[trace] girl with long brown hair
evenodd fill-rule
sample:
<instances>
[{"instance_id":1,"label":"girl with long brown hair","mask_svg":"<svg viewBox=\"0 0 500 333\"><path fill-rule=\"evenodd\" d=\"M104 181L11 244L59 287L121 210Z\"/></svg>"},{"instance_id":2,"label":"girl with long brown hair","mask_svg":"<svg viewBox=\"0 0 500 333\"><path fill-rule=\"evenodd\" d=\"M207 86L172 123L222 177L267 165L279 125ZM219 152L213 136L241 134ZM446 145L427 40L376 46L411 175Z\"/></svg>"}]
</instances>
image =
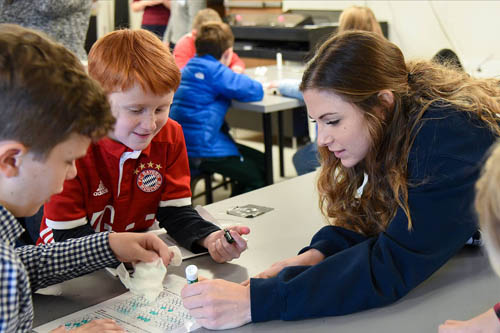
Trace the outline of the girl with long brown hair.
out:
<instances>
[{"instance_id":1,"label":"girl with long brown hair","mask_svg":"<svg viewBox=\"0 0 500 333\"><path fill-rule=\"evenodd\" d=\"M185 304L197 304L195 314L202 324L219 323L210 327L233 327L249 321L256 322L277 319L294 320L314 317L346 314L389 304L401 298L431 275L460 250L477 229L476 218L473 212L474 185L479 176L484 154L500 134L497 114L500 110L500 88L498 80L472 78L465 73L427 61L406 62L399 48L379 35L370 32L352 31L334 36L323 44L304 72L301 87L310 117L318 123L318 144L321 157L318 185L320 206L328 222L313 238L310 245L300 251L299 255L279 262L249 281L249 286L240 286L224 281L207 281L201 286L187 286L183 292ZM214 290L221 290L223 283L225 292L217 294L217 303L209 295Z\"/></svg>"}]
</instances>

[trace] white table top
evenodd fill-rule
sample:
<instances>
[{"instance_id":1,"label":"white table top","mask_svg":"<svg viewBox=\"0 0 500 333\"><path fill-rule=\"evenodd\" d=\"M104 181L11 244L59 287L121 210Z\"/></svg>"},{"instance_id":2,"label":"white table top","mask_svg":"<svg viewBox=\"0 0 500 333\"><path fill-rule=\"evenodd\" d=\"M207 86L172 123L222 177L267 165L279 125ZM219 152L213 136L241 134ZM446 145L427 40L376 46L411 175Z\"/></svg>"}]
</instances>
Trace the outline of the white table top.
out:
<instances>
[{"instance_id":1,"label":"white table top","mask_svg":"<svg viewBox=\"0 0 500 333\"><path fill-rule=\"evenodd\" d=\"M330 317L291 322L277 321L247 325L230 331L241 332L348 332L357 333L365 331L391 333L411 333L436 332L438 325L448 319L467 319L484 311L500 300L500 281L490 269L486 256L478 248L466 248L453 258L440 270L398 302L385 307L339 317ZM215 264L207 255L185 261L182 266L169 268L168 273L183 277L185 266L196 263L202 276L221 278L236 282L240 282L262 271L276 261L295 255L300 249L308 244L313 234L324 225L318 207L315 189L315 172L206 206L207 210L224 225L243 223L252 228L248 238L249 249L238 259L228 264ZM34 295L35 313L35 326L98 303L125 292L124 287L104 270L63 283L63 296ZM255 204L274 208L274 210L252 219L245 219L225 214L226 210L237 205L241 206L246 204Z\"/></svg>"},{"instance_id":2,"label":"white table top","mask_svg":"<svg viewBox=\"0 0 500 333\"><path fill-rule=\"evenodd\" d=\"M268 113L291 109L304 106L304 102L294 98L285 97L278 94L274 94L269 91L266 91L262 100L257 102L241 102L233 100L230 108L248 111L263 113ZM301 79L303 70L303 67L299 66L283 66L280 70L275 66L264 66L247 69L244 73L263 84L281 80L282 79Z\"/></svg>"}]
</instances>

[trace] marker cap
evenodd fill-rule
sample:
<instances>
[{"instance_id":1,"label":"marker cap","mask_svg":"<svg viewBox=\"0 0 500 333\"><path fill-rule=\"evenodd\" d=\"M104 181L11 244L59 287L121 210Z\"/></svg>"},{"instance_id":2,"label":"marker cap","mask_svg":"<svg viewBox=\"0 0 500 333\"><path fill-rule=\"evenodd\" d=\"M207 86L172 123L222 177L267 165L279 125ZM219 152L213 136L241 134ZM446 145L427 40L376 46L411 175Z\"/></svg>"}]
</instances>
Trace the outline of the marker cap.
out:
<instances>
[{"instance_id":1,"label":"marker cap","mask_svg":"<svg viewBox=\"0 0 500 333\"><path fill-rule=\"evenodd\" d=\"M185 271L186 275L186 280L187 278L188 282L194 282L198 280L198 269L196 265L190 265L186 267Z\"/></svg>"}]
</instances>

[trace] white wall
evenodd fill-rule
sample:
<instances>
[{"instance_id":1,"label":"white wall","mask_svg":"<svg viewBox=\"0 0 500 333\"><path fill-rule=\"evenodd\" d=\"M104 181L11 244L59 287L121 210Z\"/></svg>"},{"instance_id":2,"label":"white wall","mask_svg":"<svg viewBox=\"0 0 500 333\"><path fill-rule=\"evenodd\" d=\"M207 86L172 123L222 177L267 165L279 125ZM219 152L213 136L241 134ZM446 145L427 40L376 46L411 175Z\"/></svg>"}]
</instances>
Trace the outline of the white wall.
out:
<instances>
[{"instance_id":1,"label":"white wall","mask_svg":"<svg viewBox=\"0 0 500 333\"><path fill-rule=\"evenodd\" d=\"M110 0L98 0L96 4L97 22L97 34L98 38L114 30L114 1ZM143 12L134 12L129 8L130 24L131 29L139 29L141 25L142 17ZM129 4L133 1L129 0Z\"/></svg>"},{"instance_id":2,"label":"white wall","mask_svg":"<svg viewBox=\"0 0 500 333\"><path fill-rule=\"evenodd\" d=\"M298 0L283 0L283 10L294 9L319 9L340 10L353 5L361 5L370 7L374 12L377 19L387 21L389 25L389 39L401 48L407 59L416 58L430 58L439 50L443 48L451 48L456 52L469 73L480 76L500 75L500 39L498 35L500 31L500 1L432 1L428 0L396 1L370 0L366 1ZM476 71L478 66L483 62L481 73Z\"/></svg>"},{"instance_id":3,"label":"white wall","mask_svg":"<svg viewBox=\"0 0 500 333\"><path fill-rule=\"evenodd\" d=\"M114 29L114 1L106 0L99 0L94 4L96 13L97 25L97 37L99 38L110 32Z\"/></svg>"},{"instance_id":4,"label":"white wall","mask_svg":"<svg viewBox=\"0 0 500 333\"><path fill-rule=\"evenodd\" d=\"M458 54L467 71L472 74L480 76L487 76L500 75L500 38L496 36L500 33L500 1L483 1L465 0L461 1L441 0L414 0L410 1L394 0L339 1L333 0L283 0L283 11L290 9L313 9L340 10L353 5L361 5L371 7L377 18L389 22L389 39L401 48L407 59L418 58L430 58L439 50L443 48L451 48ZM114 0L98 0L98 37L110 31L114 25ZM139 28L142 14L131 12L131 25L133 29ZM481 64L482 71L477 73L477 68Z\"/></svg>"},{"instance_id":5,"label":"white wall","mask_svg":"<svg viewBox=\"0 0 500 333\"><path fill-rule=\"evenodd\" d=\"M141 26L143 12L134 12L130 7L130 3L133 1L131 0L129 2L130 29L139 29Z\"/></svg>"}]
</instances>

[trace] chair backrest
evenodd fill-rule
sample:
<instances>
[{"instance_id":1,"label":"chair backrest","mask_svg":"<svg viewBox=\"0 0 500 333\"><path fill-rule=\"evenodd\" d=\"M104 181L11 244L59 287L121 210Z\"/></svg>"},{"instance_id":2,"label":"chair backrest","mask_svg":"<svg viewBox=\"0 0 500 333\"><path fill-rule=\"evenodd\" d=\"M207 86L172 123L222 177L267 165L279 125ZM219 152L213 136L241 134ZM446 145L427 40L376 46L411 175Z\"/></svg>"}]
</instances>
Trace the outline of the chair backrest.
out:
<instances>
[{"instance_id":1,"label":"chair backrest","mask_svg":"<svg viewBox=\"0 0 500 333\"><path fill-rule=\"evenodd\" d=\"M189 158L190 176L191 176L190 185L192 193L192 200L205 195L205 204L213 203L212 184L212 174L201 170L199 167L201 160L197 159ZM205 190L199 193L195 193L196 185L200 180L204 180Z\"/></svg>"}]
</instances>

